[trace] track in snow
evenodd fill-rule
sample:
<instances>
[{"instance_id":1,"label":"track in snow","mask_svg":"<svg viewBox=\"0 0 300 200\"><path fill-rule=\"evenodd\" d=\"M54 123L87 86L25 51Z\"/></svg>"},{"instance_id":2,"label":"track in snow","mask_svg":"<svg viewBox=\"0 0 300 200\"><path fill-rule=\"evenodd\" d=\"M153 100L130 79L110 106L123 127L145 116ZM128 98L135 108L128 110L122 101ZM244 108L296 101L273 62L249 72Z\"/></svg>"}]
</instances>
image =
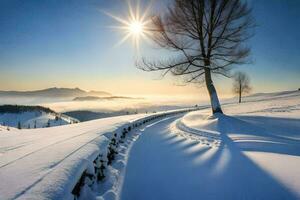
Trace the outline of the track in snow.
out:
<instances>
[{"instance_id":1,"label":"track in snow","mask_svg":"<svg viewBox=\"0 0 300 200\"><path fill-rule=\"evenodd\" d=\"M96 131L98 129L94 129L96 130L84 132L80 134L71 137L65 138L60 140L60 139L53 143L48 144L42 147L30 152L25 154L18 158L10 161L0 166L0 169L14 163L31 155L35 153L37 153L48 148L52 147L56 145L58 145L65 142L70 141L79 137L87 134L91 134L91 133ZM101 136L102 135L98 135L86 143L87 144L91 142L97 138ZM18 149L23 147L24 145L22 145L17 148L11 149L12 150ZM81 148L79 148L72 152L72 153L80 149ZM27 147L27 145L31 143L26 143L26 145ZM64 157L67 158L68 156Z\"/></svg>"}]
</instances>

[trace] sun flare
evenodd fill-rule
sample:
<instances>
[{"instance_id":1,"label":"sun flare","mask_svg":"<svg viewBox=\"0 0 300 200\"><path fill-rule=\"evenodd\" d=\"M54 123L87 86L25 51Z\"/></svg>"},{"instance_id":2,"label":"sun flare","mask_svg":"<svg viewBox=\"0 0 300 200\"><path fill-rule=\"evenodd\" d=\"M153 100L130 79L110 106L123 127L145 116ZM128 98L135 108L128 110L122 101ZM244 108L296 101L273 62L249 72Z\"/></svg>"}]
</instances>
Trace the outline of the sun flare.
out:
<instances>
[{"instance_id":1,"label":"sun flare","mask_svg":"<svg viewBox=\"0 0 300 200\"><path fill-rule=\"evenodd\" d=\"M143 34L144 28L142 23L138 21L134 21L129 24L129 29L132 34L136 35Z\"/></svg>"},{"instance_id":2,"label":"sun flare","mask_svg":"<svg viewBox=\"0 0 300 200\"><path fill-rule=\"evenodd\" d=\"M116 16L110 13L106 12L103 12L107 15L111 17L121 24L117 25L119 26L113 26L113 28L121 29L124 34L124 37L119 41L117 45L120 45L126 41L131 37L132 41L137 50L139 48L139 44L141 39L147 39L147 35L148 37L150 33L148 30L150 29L146 26L150 24L150 19L146 19L150 8L151 2L148 6L142 13L143 13L143 15L139 14L141 13L141 9L139 7L139 3L136 4L135 9L133 9L133 7L130 3L130 1L128 1L128 16L125 18Z\"/></svg>"}]
</instances>

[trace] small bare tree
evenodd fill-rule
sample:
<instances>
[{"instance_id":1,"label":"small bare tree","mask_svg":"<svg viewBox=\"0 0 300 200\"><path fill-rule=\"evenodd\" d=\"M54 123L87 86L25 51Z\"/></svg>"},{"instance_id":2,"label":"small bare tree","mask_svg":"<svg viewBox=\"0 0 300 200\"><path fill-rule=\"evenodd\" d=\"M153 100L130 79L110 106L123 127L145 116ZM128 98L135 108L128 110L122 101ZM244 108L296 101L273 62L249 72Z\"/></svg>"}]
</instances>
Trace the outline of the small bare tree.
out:
<instances>
[{"instance_id":1,"label":"small bare tree","mask_svg":"<svg viewBox=\"0 0 300 200\"><path fill-rule=\"evenodd\" d=\"M250 83L250 79L248 75L246 73L242 72L236 72L234 75L233 92L238 95L239 99L239 103L243 102L242 101L242 95L244 94L248 94L251 90Z\"/></svg>"},{"instance_id":2,"label":"small bare tree","mask_svg":"<svg viewBox=\"0 0 300 200\"><path fill-rule=\"evenodd\" d=\"M251 16L251 11L245 1L241 0L175 0L168 8L165 15L161 16L156 16L152 18L153 26L151 30L153 41L161 47L172 51L176 53L174 57L167 59L150 61L144 58L137 63L138 67L145 71L162 71L164 75L170 73L175 76L183 76L186 83L195 82L193 83L205 82L209 94L213 113L222 113L221 106L212 79L212 74L220 74L228 77L229 71L233 65L246 63L250 51L251 50L242 44L252 35L249 31L254 25Z\"/></svg>"}]
</instances>

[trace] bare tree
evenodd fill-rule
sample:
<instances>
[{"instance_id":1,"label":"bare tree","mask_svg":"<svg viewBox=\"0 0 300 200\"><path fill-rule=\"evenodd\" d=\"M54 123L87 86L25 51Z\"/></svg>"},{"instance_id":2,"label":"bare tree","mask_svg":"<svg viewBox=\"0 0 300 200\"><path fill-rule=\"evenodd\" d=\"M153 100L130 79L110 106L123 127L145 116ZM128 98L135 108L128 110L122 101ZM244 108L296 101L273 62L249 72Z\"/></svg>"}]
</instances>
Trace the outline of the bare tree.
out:
<instances>
[{"instance_id":1,"label":"bare tree","mask_svg":"<svg viewBox=\"0 0 300 200\"><path fill-rule=\"evenodd\" d=\"M175 56L169 59L157 60L149 60L144 58L136 64L138 67L145 71L162 71L163 75L170 73L175 76L182 76L187 83L200 83L205 82L209 94L213 113L222 113L221 106L212 79L212 74L218 74L228 76L229 72L233 65L242 64L246 64L250 49L242 44L252 35L249 31L254 25L251 15L251 10L245 1L241 0L174 0L163 16L156 16L152 18L153 26L151 29L151 37L156 44L165 49L175 52Z\"/></svg>"},{"instance_id":2,"label":"bare tree","mask_svg":"<svg viewBox=\"0 0 300 200\"><path fill-rule=\"evenodd\" d=\"M248 94L251 90L250 83L250 79L248 75L246 73L242 72L237 72L234 74L234 78L233 89L234 94L238 94L239 98L239 103L243 102L242 101L242 95L244 94Z\"/></svg>"}]
</instances>

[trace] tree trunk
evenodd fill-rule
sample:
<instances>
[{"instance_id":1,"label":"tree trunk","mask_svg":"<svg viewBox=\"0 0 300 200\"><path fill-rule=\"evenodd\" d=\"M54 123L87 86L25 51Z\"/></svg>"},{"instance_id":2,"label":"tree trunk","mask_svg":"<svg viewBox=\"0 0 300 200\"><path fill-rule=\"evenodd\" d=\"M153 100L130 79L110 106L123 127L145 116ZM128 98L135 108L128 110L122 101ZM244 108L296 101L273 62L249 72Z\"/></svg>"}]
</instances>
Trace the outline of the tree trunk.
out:
<instances>
[{"instance_id":1,"label":"tree trunk","mask_svg":"<svg viewBox=\"0 0 300 200\"><path fill-rule=\"evenodd\" d=\"M205 80L207 88L210 98L211 105L213 114L218 113L223 113L221 107L217 94L216 90L213 83L211 76L211 72L209 68L205 68Z\"/></svg>"},{"instance_id":2,"label":"tree trunk","mask_svg":"<svg viewBox=\"0 0 300 200\"><path fill-rule=\"evenodd\" d=\"M239 103L241 103L241 97L242 93L241 95L242 91L242 87L240 82L239 85Z\"/></svg>"}]
</instances>

